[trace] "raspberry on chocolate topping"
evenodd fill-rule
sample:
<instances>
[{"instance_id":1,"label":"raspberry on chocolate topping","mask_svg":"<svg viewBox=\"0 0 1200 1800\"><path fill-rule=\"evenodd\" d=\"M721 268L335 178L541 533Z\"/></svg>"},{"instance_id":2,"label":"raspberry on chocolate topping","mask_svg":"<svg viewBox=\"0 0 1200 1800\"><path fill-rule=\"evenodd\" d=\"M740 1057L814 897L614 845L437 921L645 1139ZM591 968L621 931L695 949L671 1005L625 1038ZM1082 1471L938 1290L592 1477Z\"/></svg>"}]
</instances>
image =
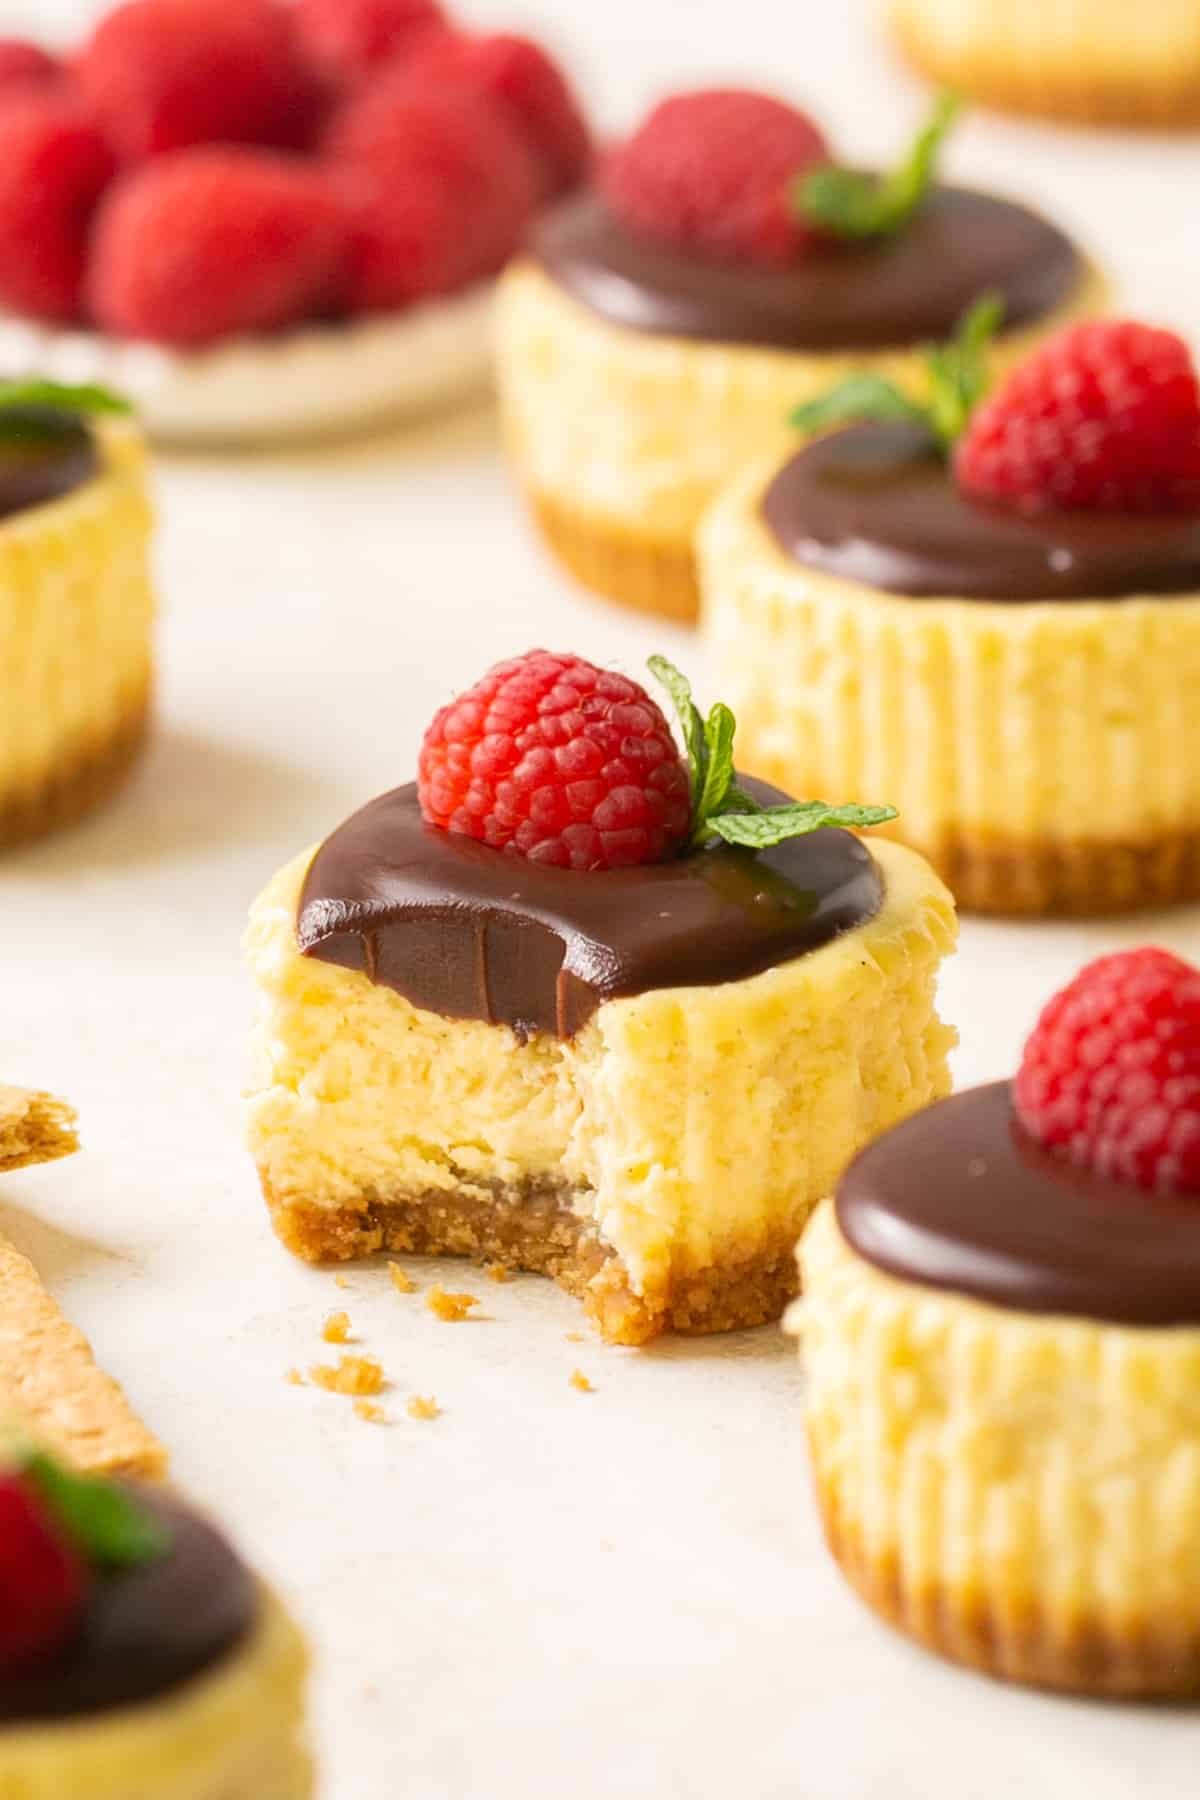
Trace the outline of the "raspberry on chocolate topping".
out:
<instances>
[{"instance_id":1,"label":"raspberry on chocolate topping","mask_svg":"<svg viewBox=\"0 0 1200 1800\"><path fill-rule=\"evenodd\" d=\"M1200 1195L1200 970L1165 950L1149 948L1099 958L1048 1003L1027 1045L1014 1088L1015 1109L1023 1125L1038 1142L1075 1162L1147 1190Z\"/></svg>"},{"instance_id":2,"label":"raspberry on chocolate topping","mask_svg":"<svg viewBox=\"0 0 1200 1800\"><path fill-rule=\"evenodd\" d=\"M0 1474L0 1673L11 1674L49 1660L70 1638L81 1614L88 1583L87 1563L51 1516L43 1498L24 1474Z\"/></svg>"}]
</instances>

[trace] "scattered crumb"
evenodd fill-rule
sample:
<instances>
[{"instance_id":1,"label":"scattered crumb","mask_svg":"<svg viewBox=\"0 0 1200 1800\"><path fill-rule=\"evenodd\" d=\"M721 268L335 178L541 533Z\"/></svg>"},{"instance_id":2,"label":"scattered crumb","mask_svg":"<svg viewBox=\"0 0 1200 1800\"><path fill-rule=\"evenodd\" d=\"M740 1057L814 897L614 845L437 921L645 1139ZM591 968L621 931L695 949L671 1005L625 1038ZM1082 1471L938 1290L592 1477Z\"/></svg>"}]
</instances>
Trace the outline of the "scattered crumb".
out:
<instances>
[{"instance_id":1,"label":"scattered crumb","mask_svg":"<svg viewBox=\"0 0 1200 1800\"><path fill-rule=\"evenodd\" d=\"M569 1385L580 1392L591 1393L595 1391L591 1382L582 1371L577 1368L571 1373Z\"/></svg>"},{"instance_id":2,"label":"scattered crumb","mask_svg":"<svg viewBox=\"0 0 1200 1800\"><path fill-rule=\"evenodd\" d=\"M381 1424L387 1422L387 1415L384 1409L373 1401L361 1398L355 1400L353 1409L357 1417L366 1422Z\"/></svg>"},{"instance_id":3,"label":"scattered crumb","mask_svg":"<svg viewBox=\"0 0 1200 1800\"><path fill-rule=\"evenodd\" d=\"M507 1283L511 1278L511 1273L508 1267L500 1262L486 1264L485 1273L488 1279L497 1284Z\"/></svg>"},{"instance_id":4,"label":"scattered crumb","mask_svg":"<svg viewBox=\"0 0 1200 1800\"><path fill-rule=\"evenodd\" d=\"M288 1384L294 1386L304 1386L304 1378L298 1368L292 1367L286 1373L285 1379Z\"/></svg>"},{"instance_id":5,"label":"scattered crumb","mask_svg":"<svg viewBox=\"0 0 1200 1800\"><path fill-rule=\"evenodd\" d=\"M435 1399L431 1396L414 1395L408 1400L406 1409L409 1417L415 1420L428 1421L434 1420L440 1416L441 1409Z\"/></svg>"},{"instance_id":6,"label":"scattered crumb","mask_svg":"<svg viewBox=\"0 0 1200 1800\"><path fill-rule=\"evenodd\" d=\"M440 1319L447 1322L460 1321L467 1318L472 1308L479 1304L478 1297L468 1293L456 1293L443 1290L440 1285L436 1285L429 1290L427 1297L427 1307Z\"/></svg>"},{"instance_id":7,"label":"scattered crumb","mask_svg":"<svg viewBox=\"0 0 1200 1800\"><path fill-rule=\"evenodd\" d=\"M378 1361L370 1356L342 1355L336 1368L319 1364L310 1369L310 1378L318 1386L328 1391L350 1396L372 1396L381 1392L385 1384L384 1372Z\"/></svg>"},{"instance_id":8,"label":"scattered crumb","mask_svg":"<svg viewBox=\"0 0 1200 1800\"><path fill-rule=\"evenodd\" d=\"M416 1291L416 1285L401 1265L393 1261L389 1261L388 1268L393 1287L400 1293L409 1294Z\"/></svg>"},{"instance_id":9,"label":"scattered crumb","mask_svg":"<svg viewBox=\"0 0 1200 1800\"><path fill-rule=\"evenodd\" d=\"M585 1341L585 1335L577 1331L571 1331L564 1335L567 1342L574 1343L581 1343Z\"/></svg>"},{"instance_id":10,"label":"scattered crumb","mask_svg":"<svg viewBox=\"0 0 1200 1800\"><path fill-rule=\"evenodd\" d=\"M349 1281L344 1275L339 1273L334 1278L334 1283L339 1289L348 1290L351 1285Z\"/></svg>"},{"instance_id":11,"label":"scattered crumb","mask_svg":"<svg viewBox=\"0 0 1200 1800\"><path fill-rule=\"evenodd\" d=\"M345 1344L350 1338L350 1317L344 1310L328 1314L323 1324L321 1334L324 1341L335 1344Z\"/></svg>"}]
</instances>

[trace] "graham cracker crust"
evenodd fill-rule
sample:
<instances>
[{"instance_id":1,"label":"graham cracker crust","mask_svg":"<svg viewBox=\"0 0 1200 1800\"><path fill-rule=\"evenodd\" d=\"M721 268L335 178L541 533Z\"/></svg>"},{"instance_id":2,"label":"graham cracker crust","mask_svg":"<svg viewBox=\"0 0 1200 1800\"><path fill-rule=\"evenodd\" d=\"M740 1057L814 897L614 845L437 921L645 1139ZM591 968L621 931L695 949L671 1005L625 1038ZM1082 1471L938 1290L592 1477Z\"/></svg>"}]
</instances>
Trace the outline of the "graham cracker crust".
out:
<instances>
[{"instance_id":1,"label":"graham cracker crust","mask_svg":"<svg viewBox=\"0 0 1200 1800\"><path fill-rule=\"evenodd\" d=\"M66 1157L78 1149L75 1111L68 1104L45 1092L0 1086L0 1172L8 1172Z\"/></svg>"},{"instance_id":2,"label":"graham cracker crust","mask_svg":"<svg viewBox=\"0 0 1200 1800\"><path fill-rule=\"evenodd\" d=\"M1082 917L1126 913L1200 900L1200 830L1166 834L1139 844L1095 840L1006 842L965 835L933 843L906 840L933 863L964 910L1010 917L1073 916Z\"/></svg>"},{"instance_id":3,"label":"graham cracker crust","mask_svg":"<svg viewBox=\"0 0 1200 1800\"><path fill-rule=\"evenodd\" d=\"M663 1285L643 1294L635 1293L622 1260L571 1207L568 1190L543 1185L521 1190L496 1186L493 1192L429 1190L414 1194L364 1194L351 1203L337 1208L277 1197L265 1175L260 1178L276 1232L288 1249L310 1263L341 1262L382 1252L461 1256L549 1276L579 1300L607 1343L640 1346L669 1330L685 1334L708 1334L758 1326L779 1318L798 1288L793 1232L782 1234L778 1242L712 1268L672 1272Z\"/></svg>"},{"instance_id":4,"label":"graham cracker crust","mask_svg":"<svg viewBox=\"0 0 1200 1800\"><path fill-rule=\"evenodd\" d=\"M49 775L33 787L5 792L0 784L0 850L6 850L37 839L75 821L99 806L116 791L139 755L147 734L152 706L149 680L129 698L116 726L106 734L76 741L64 749Z\"/></svg>"},{"instance_id":5,"label":"graham cracker crust","mask_svg":"<svg viewBox=\"0 0 1200 1800\"><path fill-rule=\"evenodd\" d=\"M539 494L532 494L528 498L533 516L546 544L577 580L593 592L632 609L690 624L697 620L700 602L697 570L691 545L657 541L621 531Z\"/></svg>"},{"instance_id":6,"label":"graham cracker crust","mask_svg":"<svg viewBox=\"0 0 1200 1800\"><path fill-rule=\"evenodd\" d=\"M1192 1700L1200 1693L1200 1629L1174 1628L1170 1618L1131 1622L1119 1631L1097 1619L1079 1618L1066 1629L1037 1604L989 1606L982 1600L968 1605L941 1586L914 1591L905 1582L894 1557L881 1557L865 1549L860 1531L845 1517L817 1478L817 1496L826 1543L846 1579L864 1602L890 1625L941 1656L998 1679L1075 1695L1116 1699Z\"/></svg>"}]
</instances>

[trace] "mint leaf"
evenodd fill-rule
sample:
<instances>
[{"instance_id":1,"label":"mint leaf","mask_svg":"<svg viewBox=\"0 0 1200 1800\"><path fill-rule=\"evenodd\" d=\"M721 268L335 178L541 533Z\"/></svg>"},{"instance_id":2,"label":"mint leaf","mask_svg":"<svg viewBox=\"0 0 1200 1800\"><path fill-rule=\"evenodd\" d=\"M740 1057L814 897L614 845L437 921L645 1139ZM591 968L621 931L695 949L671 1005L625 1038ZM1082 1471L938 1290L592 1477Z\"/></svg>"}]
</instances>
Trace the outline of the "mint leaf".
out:
<instances>
[{"instance_id":1,"label":"mint leaf","mask_svg":"<svg viewBox=\"0 0 1200 1800\"><path fill-rule=\"evenodd\" d=\"M922 201L933 180L942 146L962 107L957 96L946 91L938 98L931 116L914 139L899 166L882 177L835 165L810 170L796 185L793 203L802 216L837 236L862 239L894 234L906 225Z\"/></svg>"},{"instance_id":2,"label":"mint leaf","mask_svg":"<svg viewBox=\"0 0 1200 1800\"><path fill-rule=\"evenodd\" d=\"M807 433L815 433L831 429L839 425L861 420L902 421L928 427L929 422L926 410L906 396L895 384L883 377L869 374L860 374L849 377L818 398L795 408L789 416L791 426Z\"/></svg>"},{"instance_id":3,"label":"mint leaf","mask_svg":"<svg viewBox=\"0 0 1200 1800\"><path fill-rule=\"evenodd\" d=\"M846 805L831 807L822 801L781 805L765 808L754 814L726 813L706 820L707 832L718 836L728 843L756 850L771 848L787 840L829 827L839 827L860 830L888 822L898 816L894 807Z\"/></svg>"},{"instance_id":4,"label":"mint leaf","mask_svg":"<svg viewBox=\"0 0 1200 1800\"><path fill-rule=\"evenodd\" d=\"M693 807L693 817L697 816L699 800L705 786L708 754L704 724L700 713L694 702L690 682L667 658L657 654L648 659L648 668L657 681L665 688L673 703L681 728L689 769Z\"/></svg>"},{"instance_id":5,"label":"mint leaf","mask_svg":"<svg viewBox=\"0 0 1200 1800\"><path fill-rule=\"evenodd\" d=\"M129 401L114 391L95 384L61 384L39 378L0 380L0 408L38 408L80 414L128 414L132 409Z\"/></svg>"},{"instance_id":6,"label":"mint leaf","mask_svg":"<svg viewBox=\"0 0 1200 1800\"><path fill-rule=\"evenodd\" d=\"M706 821L725 807L734 775L733 750L735 720L730 708L718 702L711 710L704 728L704 738L706 750L706 767L701 792L692 810L697 829L703 834Z\"/></svg>"},{"instance_id":7,"label":"mint leaf","mask_svg":"<svg viewBox=\"0 0 1200 1800\"><path fill-rule=\"evenodd\" d=\"M974 409L985 392L988 380L987 351L1003 321L1005 306L1001 295L989 292L976 301L963 318L950 342L928 348L926 355L930 394L928 416L934 434L942 446L950 447L965 430Z\"/></svg>"},{"instance_id":8,"label":"mint leaf","mask_svg":"<svg viewBox=\"0 0 1200 1800\"><path fill-rule=\"evenodd\" d=\"M132 1567L160 1558L169 1547L169 1535L124 1490L108 1482L75 1475L39 1451L28 1456L23 1468L72 1539L92 1564L112 1569Z\"/></svg>"}]
</instances>

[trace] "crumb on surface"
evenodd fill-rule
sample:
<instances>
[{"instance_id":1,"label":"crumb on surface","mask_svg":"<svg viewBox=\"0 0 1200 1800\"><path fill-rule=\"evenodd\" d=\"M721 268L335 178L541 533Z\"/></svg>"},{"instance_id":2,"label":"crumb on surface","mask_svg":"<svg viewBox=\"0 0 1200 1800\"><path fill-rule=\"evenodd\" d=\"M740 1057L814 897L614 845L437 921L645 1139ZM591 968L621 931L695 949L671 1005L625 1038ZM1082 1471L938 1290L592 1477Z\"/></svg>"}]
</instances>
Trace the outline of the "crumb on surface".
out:
<instances>
[{"instance_id":1,"label":"crumb on surface","mask_svg":"<svg viewBox=\"0 0 1200 1800\"><path fill-rule=\"evenodd\" d=\"M511 1271L504 1263L497 1261L486 1264L485 1273L488 1279L497 1284L507 1283L511 1278Z\"/></svg>"},{"instance_id":2,"label":"crumb on surface","mask_svg":"<svg viewBox=\"0 0 1200 1800\"><path fill-rule=\"evenodd\" d=\"M479 1304L477 1296L463 1292L448 1292L436 1283L429 1291L427 1298L427 1307L440 1319L447 1322L460 1321L467 1318L472 1308Z\"/></svg>"},{"instance_id":3,"label":"crumb on surface","mask_svg":"<svg viewBox=\"0 0 1200 1800\"><path fill-rule=\"evenodd\" d=\"M339 1273L334 1276L334 1283L339 1289L348 1290L351 1284L345 1275Z\"/></svg>"},{"instance_id":4,"label":"crumb on surface","mask_svg":"<svg viewBox=\"0 0 1200 1800\"><path fill-rule=\"evenodd\" d=\"M286 1371L285 1380L288 1385L297 1386L301 1386L305 1385L304 1378L299 1369L293 1366Z\"/></svg>"},{"instance_id":5,"label":"crumb on surface","mask_svg":"<svg viewBox=\"0 0 1200 1800\"><path fill-rule=\"evenodd\" d=\"M383 1407L368 1399L360 1398L355 1400L353 1409L356 1416L366 1422L380 1424L387 1422L387 1415Z\"/></svg>"},{"instance_id":6,"label":"crumb on surface","mask_svg":"<svg viewBox=\"0 0 1200 1800\"><path fill-rule=\"evenodd\" d=\"M349 1396L373 1396L381 1392L385 1384L383 1369L376 1359L368 1356L342 1355L336 1367L317 1365L310 1370L310 1377L314 1384L328 1391Z\"/></svg>"},{"instance_id":7,"label":"crumb on surface","mask_svg":"<svg viewBox=\"0 0 1200 1800\"><path fill-rule=\"evenodd\" d=\"M571 1331L565 1334L565 1341L572 1343L581 1343L585 1341L585 1335L577 1331Z\"/></svg>"},{"instance_id":8,"label":"crumb on surface","mask_svg":"<svg viewBox=\"0 0 1200 1800\"><path fill-rule=\"evenodd\" d=\"M569 1379L569 1385L574 1389L580 1392L587 1393L595 1392L593 1385L588 1378L580 1369L576 1368L572 1373Z\"/></svg>"},{"instance_id":9,"label":"crumb on surface","mask_svg":"<svg viewBox=\"0 0 1200 1800\"><path fill-rule=\"evenodd\" d=\"M441 1413L441 1408L432 1396L414 1395L408 1400L406 1409L409 1417L415 1420L432 1421L439 1417Z\"/></svg>"},{"instance_id":10,"label":"crumb on surface","mask_svg":"<svg viewBox=\"0 0 1200 1800\"><path fill-rule=\"evenodd\" d=\"M387 1266L392 1285L399 1293L408 1294L416 1292L416 1285L408 1274L400 1264L394 1261L389 1261Z\"/></svg>"},{"instance_id":11,"label":"crumb on surface","mask_svg":"<svg viewBox=\"0 0 1200 1800\"><path fill-rule=\"evenodd\" d=\"M350 1338L350 1318L346 1311L339 1311L328 1314L324 1321L321 1334L324 1341L335 1344L345 1344Z\"/></svg>"}]
</instances>

